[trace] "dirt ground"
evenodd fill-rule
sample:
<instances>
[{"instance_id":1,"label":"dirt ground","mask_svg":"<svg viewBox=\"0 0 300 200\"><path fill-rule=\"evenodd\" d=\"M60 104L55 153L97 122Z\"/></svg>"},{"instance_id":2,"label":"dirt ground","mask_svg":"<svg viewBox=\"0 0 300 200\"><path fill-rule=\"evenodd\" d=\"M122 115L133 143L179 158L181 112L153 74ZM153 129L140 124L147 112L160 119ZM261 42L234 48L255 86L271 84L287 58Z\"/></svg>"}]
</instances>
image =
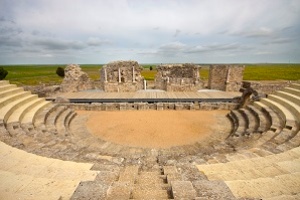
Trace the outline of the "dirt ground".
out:
<instances>
[{"instance_id":1,"label":"dirt ground","mask_svg":"<svg viewBox=\"0 0 300 200\"><path fill-rule=\"evenodd\" d=\"M203 140L211 136L220 129L220 118L224 118L228 111L166 111L146 110L148 111L78 111L78 115L87 115L88 119L86 122L89 132L95 136L107 141L129 146L153 148L168 148L173 146L177 146L191 144L197 141Z\"/></svg>"}]
</instances>

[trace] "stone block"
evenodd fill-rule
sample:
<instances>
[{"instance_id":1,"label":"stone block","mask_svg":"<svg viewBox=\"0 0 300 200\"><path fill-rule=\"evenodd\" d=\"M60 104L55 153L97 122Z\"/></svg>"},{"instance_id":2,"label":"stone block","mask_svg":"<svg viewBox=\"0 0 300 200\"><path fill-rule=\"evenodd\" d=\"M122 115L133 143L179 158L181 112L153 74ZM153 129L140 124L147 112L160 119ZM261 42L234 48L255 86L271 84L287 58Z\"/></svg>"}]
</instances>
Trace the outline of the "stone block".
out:
<instances>
[{"instance_id":1,"label":"stone block","mask_svg":"<svg viewBox=\"0 0 300 200\"><path fill-rule=\"evenodd\" d=\"M172 188L172 192L173 194L174 200L181 199L195 199L196 197L196 192L194 188L193 187L192 183L189 181L173 181L171 184Z\"/></svg>"},{"instance_id":2,"label":"stone block","mask_svg":"<svg viewBox=\"0 0 300 200\"><path fill-rule=\"evenodd\" d=\"M163 103L157 103L156 106L157 110L164 110Z\"/></svg>"},{"instance_id":3,"label":"stone block","mask_svg":"<svg viewBox=\"0 0 300 200\"><path fill-rule=\"evenodd\" d=\"M131 192L133 188L132 183L128 182L113 182L115 183L111 186L109 188L107 191L107 200L117 200L115 199L122 200L126 200L130 199L131 195Z\"/></svg>"}]
</instances>

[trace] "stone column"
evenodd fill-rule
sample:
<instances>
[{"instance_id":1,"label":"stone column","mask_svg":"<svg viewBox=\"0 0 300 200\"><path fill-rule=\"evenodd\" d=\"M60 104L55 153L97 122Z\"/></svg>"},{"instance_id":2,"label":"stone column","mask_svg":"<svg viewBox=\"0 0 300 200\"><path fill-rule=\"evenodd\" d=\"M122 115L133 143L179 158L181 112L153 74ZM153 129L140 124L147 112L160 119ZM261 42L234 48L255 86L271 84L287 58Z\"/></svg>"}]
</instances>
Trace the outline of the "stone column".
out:
<instances>
[{"instance_id":1,"label":"stone column","mask_svg":"<svg viewBox=\"0 0 300 200\"><path fill-rule=\"evenodd\" d=\"M231 66L228 66L228 68L226 76L225 89L225 91L228 91L230 80L230 74Z\"/></svg>"},{"instance_id":2,"label":"stone column","mask_svg":"<svg viewBox=\"0 0 300 200\"><path fill-rule=\"evenodd\" d=\"M226 80L226 84L228 84L230 81L230 74L231 66L229 66L227 72Z\"/></svg>"},{"instance_id":3,"label":"stone column","mask_svg":"<svg viewBox=\"0 0 300 200\"><path fill-rule=\"evenodd\" d=\"M121 83L121 72L119 67L118 70L118 82Z\"/></svg>"},{"instance_id":4,"label":"stone column","mask_svg":"<svg viewBox=\"0 0 300 200\"><path fill-rule=\"evenodd\" d=\"M144 81L144 90L148 89L147 88L147 84L145 79Z\"/></svg>"},{"instance_id":5,"label":"stone column","mask_svg":"<svg viewBox=\"0 0 300 200\"><path fill-rule=\"evenodd\" d=\"M107 72L105 67L104 69L104 74L105 82L107 82Z\"/></svg>"},{"instance_id":6,"label":"stone column","mask_svg":"<svg viewBox=\"0 0 300 200\"><path fill-rule=\"evenodd\" d=\"M135 69L133 65L132 74L133 72L132 78L132 82L135 82Z\"/></svg>"}]
</instances>

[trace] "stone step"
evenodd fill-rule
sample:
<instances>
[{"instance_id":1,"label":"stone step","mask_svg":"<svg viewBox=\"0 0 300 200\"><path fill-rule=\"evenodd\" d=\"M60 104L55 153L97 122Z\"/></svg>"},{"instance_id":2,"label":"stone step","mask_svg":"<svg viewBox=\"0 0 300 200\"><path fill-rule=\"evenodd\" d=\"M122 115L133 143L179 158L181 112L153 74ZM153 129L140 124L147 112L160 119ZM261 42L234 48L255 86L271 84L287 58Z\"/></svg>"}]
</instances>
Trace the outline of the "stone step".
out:
<instances>
[{"instance_id":1,"label":"stone step","mask_svg":"<svg viewBox=\"0 0 300 200\"><path fill-rule=\"evenodd\" d=\"M26 103L38 98L37 95L30 95L28 94L21 98L20 98L17 100L12 101L4 106L0 108L0 120L4 120L2 121L6 122L13 112L19 107Z\"/></svg>"},{"instance_id":2,"label":"stone step","mask_svg":"<svg viewBox=\"0 0 300 200\"><path fill-rule=\"evenodd\" d=\"M122 182L128 182L132 184L134 184L138 175L139 170L139 166L126 166L124 170L125 171L120 172L119 180L117 181Z\"/></svg>"},{"instance_id":3,"label":"stone step","mask_svg":"<svg viewBox=\"0 0 300 200\"><path fill-rule=\"evenodd\" d=\"M233 195L228 186L222 181L218 181L200 180L196 180L198 181L193 181L194 188L195 188L197 192L197 198L196 196L195 200L216 199L236 199Z\"/></svg>"},{"instance_id":4,"label":"stone step","mask_svg":"<svg viewBox=\"0 0 300 200\"><path fill-rule=\"evenodd\" d=\"M0 86L10 84L8 80L0 80Z\"/></svg>"},{"instance_id":5,"label":"stone step","mask_svg":"<svg viewBox=\"0 0 300 200\"><path fill-rule=\"evenodd\" d=\"M236 131L239 125L238 119L237 119L236 115L235 115L231 112L227 114L227 115L231 122L233 127L232 128L232 132L230 133L234 134Z\"/></svg>"},{"instance_id":6,"label":"stone step","mask_svg":"<svg viewBox=\"0 0 300 200\"><path fill-rule=\"evenodd\" d=\"M287 126L292 127L296 126L295 125L295 122L296 120L294 116L291 111L284 106L279 103L273 99L267 98L265 98L261 100L261 102L270 107L279 114L281 118L285 123L284 123L286 128Z\"/></svg>"},{"instance_id":7,"label":"stone step","mask_svg":"<svg viewBox=\"0 0 300 200\"><path fill-rule=\"evenodd\" d=\"M300 173L298 172L296 173L286 174L277 176L272 178L263 178L248 180L225 181L225 182L231 190L235 197L240 198L245 198L249 197L256 198L260 198L262 199L276 197L282 195L294 195L300 193ZM252 188L250 189L244 189L246 188Z\"/></svg>"},{"instance_id":8,"label":"stone step","mask_svg":"<svg viewBox=\"0 0 300 200\"><path fill-rule=\"evenodd\" d=\"M115 199L122 200L127 200L131 198L131 192L133 188L133 185L129 182L114 182L109 188L107 191L107 195L106 200L117 200Z\"/></svg>"},{"instance_id":9,"label":"stone step","mask_svg":"<svg viewBox=\"0 0 300 200\"><path fill-rule=\"evenodd\" d=\"M62 106L58 106L54 108L55 110L51 112L46 116L45 117L45 123L46 127L50 130L56 130L56 124L58 117L68 108L63 106Z\"/></svg>"},{"instance_id":10,"label":"stone step","mask_svg":"<svg viewBox=\"0 0 300 200\"><path fill-rule=\"evenodd\" d=\"M172 189L172 195L174 198L175 199L195 199L197 195L196 192L196 191L193 187L192 183L189 181L172 181L171 185Z\"/></svg>"},{"instance_id":11,"label":"stone step","mask_svg":"<svg viewBox=\"0 0 300 200\"><path fill-rule=\"evenodd\" d=\"M286 142L292 138L296 135L293 131L287 129L283 129L280 133L281 134L276 135L276 137L275 137L271 140L269 140L273 142L277 145L279 145Z\"/></svg>"},{"instance_id":12,"label":"stone step","mask_svg":"<svg viewBox=\"0 0 300 200\"><path fill-rule=\"evenodd\" d=\"M267 150L262 148L263 147L255 147L257 148L252 148L248 150L256 154L261 157L264 157L274 155L272 152L268 151Z\"/></svg>"},{"instance_id":13,"label":"stone step","mask_svg":"<svg viewBox=\"0 0 300 200\"><path fill-rule=\"evenodd\" d=\"M37 98L23 104L14 111L9 118L8 117L7 123L20 122L25 114L31 110L32 108L46 100L41 98Z\"/></svg>"},{"instance_id":14,"label":"stone step","mask_svg":"<svg viewBox=\"0 0 300 200\"><path fill-rule=\"evenodd\" d=\"M41 127L45 126L46 120L46 119L50 114L51 113L55 110L58 105L56 104L50 103L52 104L50 104L43 109L39 110L41 111L37 113L35 117L33 123L34 121L34 126L37 127Z\"/></svg>"},{"instance_id":15,"label":"stone step","mask_svg":"<svg viewBox=\"0 0 300 200\"><path fill-rule=\"evenodd\" d=\"M271 127L269 128L275 131L273 132L280 132L283 127L285 126L285 122L284 119L282 119L278 113L277 113L267 105L261 102L256 102L258 101L254 102L254 106L256 107L266 114L271 122Z\"/></svg>"},{"instance_id":16,"label":"stone step","mask_svg":"<svg viewBox=\"0 0 300 200\"><path fill-rule=\"evenodd\" d=\"M239 124L237 119L235 115L234 116L231 112L226 115L226 116L230 121L232 126L231 129L230 136L240 136L237 134L236 133L238 127L238 123Z\"/></svg>"},{"instance_id":17,"label":"stone step","mask_svg":"<svg viewBox=\"0 0 300 200\"><path fill-rule=\"evenodd\" d=\"M273 138L277 136L275 135L279 134L271 130L267 131L262 133L260 138L259 138L255 141L255 145L258 147L264 144Z\"/></svg>"},{"instance_id":18,"label":"stone step","mask_svg":"<svg viewBox=\"0 0 300 200\"><path fill-rule=\"evenodd\" d=\"M64 126L69 130L71 122L72 122L77 115L77 113L76 112L72 112L65 118L64 122Z\"/></svg>"},{"instance_id":19,"label":"stone step","mask_svg":"<svg viewBox=\"0 0 300 200\"><path fill-rule=\"evenodd\" d=\"M281 91L277 91L276 94L277 95L290 101L296 104L296 105L300 105L300 93L299 95L295 95L287 92Z\"/></svg>"},{"instance_id":20,"label":"stone step","mask_svg":"<svg viewBox=\"0 0 300 200\"><path fill-rule=\"evenodd\" d=\"M285 87L283 91L294 95L299 96L300 94L300 89L298 89L290 87L286 87L286 89Z\"/></svg>"},{"instance_id":21,"label":"stone step","mask_svg":"<svg viewBox=\"0 0 300 200\"><path fill-rule=\"evenodd\" d=\"M90 199L96 199L100 200L102 199L106 199L106 194L109 186L108 186L102 182L92 181L83 181L85 182L80 182L75 191L72 195L70 199L73 200Z\"/></svg>"},{"instance_id":22,"label":"stone step","mask_svg":"<svg viewBox=\"0 0 300 200\"><path fill-rule=\"evenodd\" d=\"M0 89L1 93L6 91L12 88L15 88L17 86L12 84L11 84L8 84L4 85L0 85Z\"/></svg>"},{"instance_id":23,"label":"stone step","mask_svg":"<svg viewBox=\"0 0 300 200\"><path fill-rule=\"evenodd\" d=\"M287 195L285 195L273 196L269 198L264 198L264 200L299 200L300 198L300 193L297 194Z\"/></svg>"},{"instance_id":24,"label":"stone step","mask_svg":"<svg viewBox=\"0 0 300 200\"><path fill-rule=\"evenodd\" d=\"M246 130L248 127L247 121L246 120L244 116L237 110L232 110L231 113L232 115L235 119L238 124L237 128L235 132L235 135L238 136L242 136L244 135Z\"/></svg>"},{"instance_id":25,"label":"stone step","mask_svg":"<svg viewBox=\"0 0 300 200\"><path fill-rule=\"evenodd\" d=\"M138 184L146 185L157 184L164 184L164 179L160 176L162 175L158 173L160 172L141 172L138 176L135 183Z\"/></svg>"},{"instance_id":26,"label":"stone step","mask_svg":"<svg viewBox=\"0 0 300 200\"><path fill-rule=\"evenodd\" d=\"M42 101L41 103L37 104L32 108L24 114L23 119L21 121L22 124L32 123L34 124L35 119L39 112L52 104L52 102L46 101Z\"/></svg>"},{"instance_id":27,"label":"stone step","mask_svg":"<svg viewBox=\"0 0 300 200\"><path fill-rule=\"evenodd\" d=\"M63 135L67 135L68 133L67 127L65 125L65 120L69 117L67 116L71 115L74 111L70 109L68 109L64 110L58 117L55 125L56 127L56 131L57 129L58 134Z\"/></svg>"},{"instance_id":28,"label":"stone step","mask_svg":"<svg viewBox=\"0 0 300 200\"><path fill-rule=\"evenodd\" d=\"M41 199L59 199L57 198L69 199L76 188L80 181L87 181L92 180L96 177L97 173L96 171L90 171L92 164L84 163L78 163L53 159L35 155L12 147L1 142L0 143L0 158L2 162L0 162L0 177L1 181L0 186L0 192L2 199L32 199L33 195Z\"/></svg>"},{"instance_id":29,"label":"stone step","mask_svg":"<svg viewBox=\"0 0 300 200\"><path fill-rule=\"evenodd\" d=\"M170 199L170 196L167 190L151 189L141 189L143 190L137 189L133 189L132 194L132 199L140 199L149 200L158 199L156 200Z\"/></svg>"},{"instance_id":30,"label":"stone step","mask_svg":"<svg viewBox=\"0 0 300 200\"><path fill-rule=\"evenodd\" d=\"M247 124L248 124L248 126L246 130L246 134L248 134L256 132L258 129L259 124L259 120L250 110L246 109L241 109L239 110L246 120Z\"/></svg>"},{"instance_id":31,"label":"stone step","mask_svg":"<svg viewBox=\"0 0 300 200\"><path fill-rule=\"evenodd\" d=\"M300 90L300 84L298 83L294 83L290 85L290 87Z\"/></svg>"},{"instance_id":32,"label":"stone step","mask_svg":"<svg viewBox=\"0 0 300 200\"><path fill-rule=\"evenodd\" d=\"M258 124L259 123L257 131L262 133L263 132L267 131L270 127L271 126L271 122L267 116L262 111L251 105L248 105L247 108L251 113L252 111L252 114L256 116L256 120L258 120Z\"/></svg>"},{"instance_id":33,"label":"stone step","mask_svg":"<svg viewBox=\"0 0 300 200\"><path fill-rule=\"evenodd\" d=\"M0 107L2 107L12 102L13 101L17 100L25 96L28 96L32 94L28 91L19 91L21 92L11 95L7 96L2 98L1 96L0 101Z\"/></svg>"},{"instance_id":34,"label":"stone step","mask_svg":"<svg viewBox=\"0 0 300 200\"><path fill-rule=\"evenodd\" d=\"M300 124L299 125L300 119L300 106L297 104L287 99L281 97L277 95L269 95L269 98L277 102L289 110L292 114L293 115L296 122L296 132L299 128Z\"/></svg>"},{"instance_id":35,"label":"stone step","mask_svg":"<svg viewBox=\"0 0 300 200\"><path fill-rule=\"evenodd\" d=\"M284 151L292 149L297 147L300 146L300 136L299 131L294 137L290 139L286 142L277 146L276 149L278 149Z\"/></svg>"},{"instance_id":36,"label":"stone step","mask_svg":"<svg viewBox=\"0 0 300 200\"><path fill-rule=\"evenodd\" d=\"M289 173L293 170L298 169L300 172L300 168L297 168L297 162L289 162L285 164L289 164L294 163L292 167L288 168L291 170L287 170L287 168L281 168L280 163L285 163L286 161L299 160L299 153L291 150L289 151L264 157L260 157L236 161L232 161L227 163L222 163L206 165L197 165L198 169L206 174L207 177L211 180L242 180L264 177L273 177L281 174L285 174ZM299 148L297 146L297 151Z\"/></svg>"},{"instance_id":37,"label":"stone step","mask_svg":"<svg viewBox=\"0 0 300 200\"><path fill-rule=\"evenodd\" d=\"M24 91L23 88L15 87L11 87L13 88L10 88L6 90L0 90L0 94L1 98L2 98L13 95L14 94L20 93L20 92Z\"/></svg>"}]
</instances>

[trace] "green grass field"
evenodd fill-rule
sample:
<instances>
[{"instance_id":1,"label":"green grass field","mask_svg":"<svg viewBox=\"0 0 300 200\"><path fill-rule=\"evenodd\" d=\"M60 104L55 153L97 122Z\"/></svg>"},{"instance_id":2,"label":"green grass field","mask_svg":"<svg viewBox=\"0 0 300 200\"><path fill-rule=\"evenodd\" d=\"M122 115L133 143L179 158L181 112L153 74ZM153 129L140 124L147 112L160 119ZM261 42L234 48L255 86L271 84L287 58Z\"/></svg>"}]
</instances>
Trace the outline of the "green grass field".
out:
<instances>
[{"instance_id":1,"label":"green grass field","mask_svg":"<svg viewBox=\"0 0 300 200\"><path fill-rule=\"evenodd\" d=\"M61 83L62 79L55 74L57 67L65 67L65 65L2 65L3 68L8 71L8 75L5 79L10 81L11 83L19 85L30 85L45 84L50 85L57 84ZM300 80L300 64L247 64L244 73L244 80ZM98 80L100 76L99 70L103 65L81 65L82 70L88 73L88 74L92 80ZM146 80L154 80L156 72L155 65L151 65L153 68L153 70L149 71L150 65L143 65L144 69L142 72L142 76L144 76ZM201 79L208 80L209 70L208 65L204 65L200 71Z\"/></svg>"}]
</instances>

